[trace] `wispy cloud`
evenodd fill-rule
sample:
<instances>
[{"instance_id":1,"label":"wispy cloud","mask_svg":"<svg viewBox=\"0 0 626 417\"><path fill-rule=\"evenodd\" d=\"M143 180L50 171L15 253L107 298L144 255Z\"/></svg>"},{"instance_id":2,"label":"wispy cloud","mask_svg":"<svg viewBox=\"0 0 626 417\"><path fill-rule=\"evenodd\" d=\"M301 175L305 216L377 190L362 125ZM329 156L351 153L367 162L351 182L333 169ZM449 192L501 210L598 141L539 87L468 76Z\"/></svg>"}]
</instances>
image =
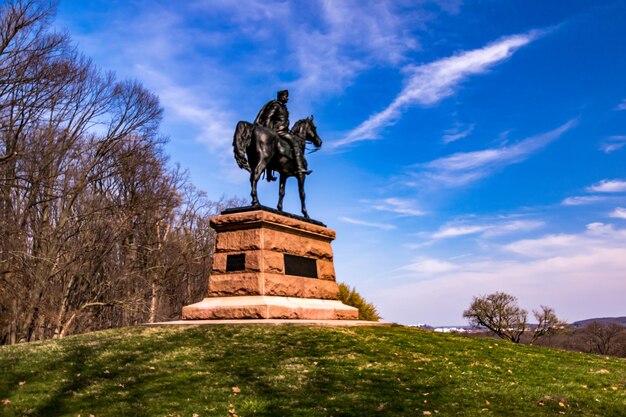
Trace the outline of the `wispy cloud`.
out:
<instances>
[{"instance_id":1,"label":"wispy cloud","mask_svg":"<svg viewBox=\"0 0 626 417\"><path fill-rule=\"evenodd\" d=\"M413 175L418 177L419 183L427 183L431 185L454 187L463 186L492 174L496 170L508 165L521 162L528 158L531 154L541 149L575 126L577 121L573 119L553 130L523 140L512 145L471 152L461 152L420 165L423 169Z\"/></svg>"},{"instance_id":2,"label":"wispy cloud","mask_svg":"<svg viewBox=\"0 0 626 417\"><path fill-rule=\"evenodd\" d=\"M409 9L391 1L367 0L351 0L339 1L323 0L315 2L287 2L280 0L244 0L235 2L229 1L200 0L204 13L215 13L216 8L227 13L227 17L240 23L242 31L239 35L261 41L270 47L261 48L263 70L271 74L282 71L291 71L293 81L284 85L297 93L306 92L306 97L336 93L350 84L356 75L374 65L397 66L405 62L407 53L421 47L416 32L426 29L426 24L442 13L455 13L454 7L440 6L434 9L431 5L417 4Z\"/></svg>"},{"instance_id":3,"label":"wispy cloud","mask_svg":"<svg viewBox=\"0 0 626 417\"><path fill-rule=\"evenodd\" d=\"M620 207L616 207L609 215L609 217L615 218L624 219L626 220L626 208Z\"/></svg>"},{"instance_id":4,"label":"wispy cloud","mask_svg":"<svg viewBox=\"0 0 626 417\"><path fill-rule=\"evenodd\" d=\"M484 232L487 228L486 226L474 225L470 226L464 225L459 226L445 226L441 228L431 236L435 239L451 238L469 235L476 234Z\"/></svg>"},{"instance_id":5,"label":"wispy cloud","mask_svg":"<svg viewBox=\"0 0 626 417\"><path fill-rule=\"evenodd\" d=\"M435 275L444 273L448 273L452 271L458 270L459 266L449 262L434 258L424 257L420 257L412 263L404 266L401 268L402 270L420 274L431 275Z\"/></svg>"},{"instance_id":6,"label":"wispy cloud","mask_svg":"<svg viewBox=\"0 0 626 417\"><path fill-rule=\"evenodd\" d=\"M603 202L610 198L606 196L597 196L594 195L590 196L578 196L568 197L564 199L561 203L561 205L568 206L578 206L589 205L598 203Z\"/></svg>"},{"instance_id":7,"label":"wispy cloud","mask_svg":"<svg viewBox=\"0 0 626 417\"><path fill-rule=\"evenodd\" d=\"M198 49L223 47L223 38L211 45L215 32L207 29L199 37L199 29L189 24L191 4L175 8L156 3L129 2L112 9L106 18L97 19L91 31L83 34L79 30L77 36L80 46L100 64L106 68L115 67L121 76L138 78L159 95L161 104L165 109L164 124L166 132L173 123L178 127L184 122L184 129L189 128L197 141L204 144L211 150L222 150L230 146L233 128L236 117L228 108L228 96L223 93L227 85L232 86L228 71L215 65L213 54L200 54ZM195 76L200 71L203 77L201 86ZM186 60L179 59L182 54Z\"/></svg>"},{"instance_id":8,"label":"wispy cloud","mask_svg":"<svg viewBox=\"0 0 626 417\"><path fill-rule=\"evenodd\" d=\"M515 51L533 41L540 35L540 31L532 31L527 33L505 37L482 48L463 52L453 56L433 62L415 67L409 70L410 76L404 88L396 98L382 111L371 116L364 122L347 134L345 138L336 142L333 146L338 147L361 141L376 139L381 129L394 124L398 120L405 109L413 104L432 105L455 93L462 82L472 75L483 73L490 68L512 56Z\"/></svg>"},{"instance_id":9,"label":"wispy cloud","mask_svg":"<svg viewBox=\"0 0 626 417\"><path fill-rule=\"evenodd\" d=\"M504 246L505 250L518 254L530 257L541 258L553 256L560 256L576 254L582 254L590 248L596 247L600 245L607 245L625 241L626 237L626 230L622 229L615 229L613 225L595 222L587 225L585 232L580 234L563 234L549 235L534 239L527 239L514 242Z\"/></svg>"},{"instance_id":10,"label":"wispy cloud","mask_svg":"<svg viewBox=\"0 0 626 417\"><path fill-rule=\"evenodd\" d=\"M594 195L587 195L567 197L560 204L564 206L581 206L602 203L619 198L619 196L611 195L612 194L617 194L626 192L626 181L618 179L605 179L585 188L588 193L597 193Z\"/></svg>"},{"instance_id":11,"label":"wispy cloud","mask_svg":"<svg viewBox=\"0 0 626 417\"><path fill-rule=\"evenodd\" d=\"M198 96L188 89L175 83L164 74L154 69L142 66L139 70L144 74L144 79L149 81L153 85L159 86L157 92L167 112L177 118L192 126L197 133L195 140L206 145L210 151L223 151L231 147L234 122L233 114L220 108L213 103L201 102Z\"/></svg>"},{"instance_id":12,"label":"wispy cloud","mask_svg":"<svg viewBox=\"0 0 626 417\"><path fill-rule=\"evenodd\" d=\"M626 99L623 100L623 101L616 106L616 110L626 110Z\"/></svg>"},{"instance_id":13,"label":"wispy cloud","mask_svg":"<svg viewBox=\"0 0 626 417\"><path fill-rule=\"evenodd\" d=\"M516 220L493 225L482 234L482 236L488 238L495 237L517 233L524 233L536 230L541 228L546 225L543 221L533 220Z\"/></svg>"},{"instance_id":14,"label":"wispy cloud","mask_svg":"<svg viewBox=\"0 0 626 417\"><path fill-rule=\"evenodd\" d=\"M458 324L462 319L462 313L471 300L472 295L476 295L502 291L516 295L524 307L531 308L544 304L555 308L559 316L567 320L574 320L601 315L623 315L623 295L626 291L626 281L623 274L626 269L626 229L619 229L603 223L592 223L583 231L578 233L542 236L538 238L521 240L501 246L490 246L490 253L483 258L465 257L461 260L457 259L431 257L418 259L392 275L396 279L401 276L405 285L391 286L377 294L377 304L389 317L419 317L420 321L435 325ZM581 293L590 299L602 300L602 303L580 303ZM603 285L597 285L600 278Z\"/></svg>"},{"instance_id":15,"label":"wispy cloud","mask_svg":"<svg viewBox=\"0 0 626 417\"><path fill-rule=\"evenodd\" d=\"M300 91L307 91L308 95L331 91L335 92L344 88L350 83L356 74L369 68L373 65L389 65L395 67L405 62L407 53L420 48L419 38L415 36L416 30L425 30L428 23L443 13L457 13L459 1L428 1L421 4L417 3L411 9L393 1L367 0L323 0L319 2L321 18L313 31L308 20L316 13L302 13L301 7L293 8L292 17L294 21L302 20L295 26L288 29L289 43L294 51L294 62L298 63L300 75L292 84L293 88Z\"/></svg>"},{"instance_id":16,"label":"wispy cloud","mask_svg":"<svg viewBox=\"0 0 626 417\"><path fill-rule=\"evenodd\" d=\"M458 224L452 223L444 225L430 236L434 239L445 239L471 235L479 235L485 238L491 238L519 232L527 232L535 230L544 226L546 224L542 221L532 220L515 220L513 221L505 221L492 223L474 224Z\"/></svg>"},{"instance_id":17,"label":"wispy cloud","mask_svg":"<svg viewBox=\"0 0 626 417\"><path fill-rule=\"evenodd\" d=\"M396 225L388 224L378 223L366 221L355 219L348 217L342 217L338 220L348 223L356 225L368 227L375 228L383 230L391 230L396 228Z\"/></svg>"},{"instance_id":18,"label":"wispy cloud","mask_svg":"<svg viewBox=\"0 0 626 417\"><path fill-rule=\"evenodd\" d=\"M464 138L470 135L473 130L475 125L473 124L469 126L464 128L457 127L446 131L442 139L443 142L447 144Z\"/></svg>"},{"instance_id":19,"label":"wispy cloud","mask_svg":"<svg viewBox=\"0 0 626 417\"><path fill-rule=\"evenodd\" d=\"M419 207L417 202L413 200L397 198L387 198L385 199L370 201L365 201L365 203L371 204L371 207L376 210L390 212L404 216L422 216L426 214L426 212L418 208Z\"/></svg>"},{"instance_id":20,"label":"wispy cloud","mask_svg":"<svg viewBox=\"0 0 626 417\"><path fill-rule=\"evenodd\" d=\"M619 150L625 146L626 146L626 135L616 135L608 137L600 146L600 149L604 152L608 154Z\"/></svg>"},{"instance_id":21,"label":"wispy cloud","mask_svg":"<svg viewBox=\"0 0 626 417\"><path fill-rule=\"evenodd\" d=\"M605 179L588 187L587 190L589 192L612 193L619 193L626 192L626 181L618 179Z\"/></svg>"}]
</instances>

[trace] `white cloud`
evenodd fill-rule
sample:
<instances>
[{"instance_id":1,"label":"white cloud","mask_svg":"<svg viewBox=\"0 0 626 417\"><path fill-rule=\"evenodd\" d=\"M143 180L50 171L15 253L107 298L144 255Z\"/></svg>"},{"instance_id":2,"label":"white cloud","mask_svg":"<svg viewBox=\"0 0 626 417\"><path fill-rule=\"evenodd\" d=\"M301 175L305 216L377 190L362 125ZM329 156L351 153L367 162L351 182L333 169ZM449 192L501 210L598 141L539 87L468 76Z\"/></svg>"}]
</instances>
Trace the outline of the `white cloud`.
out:
<instances>
[{"instance_id":1,"label":"white cloud","mask_svg":"<svg viewBox=\"0 0 626 417\"><path fill-rule=\"evenodd\" d=\"M432 105L455 93L461 83L472 75L483 73L496 64L502 62L511 56L519 48L531 42L538 37L539 31L505 37L482 48L463 52L453 56L413 68L405 87L395 99L382 111L371 116L356 128L347 134L345 138L334 143L334 147L343 146L360 141L376 139L380 130L386 126L393 125L407 107L414 104L427 105Z\"/></svg>"},{"instance_id":2,"label":"white cloud","mask_svg":"<svg viewBox=\"0 0 626 417\"><path fill-rule=\"evenodd\" d=\"M617 229L607 224L591 223L584 232L572 234L549 235L530 240L521 240L502 247L500 252L496 246L487 258L460 261L432 258L425 258L404 267L406 273L399 278L396 272L392 277L402 280L403 284L388 287L377 294L377 304L385 319L404 323L423 322L434 325L451 325L463 323L462 312L470 304L472 296L501 291L516 295L524 308L531 309L543 304L553 307L561 318L571 321L591 317L624 315L623 296L626 292L626 281L623 276L626 269L626 229ZM522 261L510 256L525 256Z\"/></svg>"},{"instance_id":3,"label":"white cloud","mask_svg":"<svg viewBox=\"0 0 626 417\"><path fill-rule=\"evenodd\" d=\"M302 1L298 2L278 0L197 0L182 8L191 9L193 17L200 14L229 23L227 30L232 30L223 42L231 47L234 42L249 42L249 48L233 50L227 60L238 64L230 67L240 78L251 77L258 83L289 88L297 102L292 103L294 112L310 112L311 102L339 93L352 84L355 77L373 67L399 67L406 63L408 53L420 48L419 33L428 30L427 25L442 14L452 14L458 11L459 0L414 2L410 5L403 2L374 0L320 0L312 2ZM213 55L223 56L217 49Z\"/></svg>"},{"instance_id":4,"label":"white cloud","mask_svg":"<svg viewBox=\"0 0 626 417\"><path fill-rule=\"evenodd\" d=\"M321 4L324 16L328 26L327 30L328 36L326 40L330 40L331 44L347 48L352 48L352 52L370 55L376 60L393 64L404 60L405 53L418 47L417 41L411 36L403 32L407 24L407 17L396 11L392 2L353 0L346 0L339 2L331 0L323 0ZM423 22L426 18L426 14L415 16Z\"/></svg>"},{"instance_id":5,"label":"white cloud","mask_svg":"<svg viewBox=\"0 0 626 417\"><path fill-rule=\"evenodd\" d=\"M560 203L565 206L578 206L587 205L604 202L618 198L607 194L626 193L626 181L618 179L606 179L598 182L587 187L585 191L592 193L602 193L605 195L595 195L575 196L566 198Z\"/></svg>"},{"instance_id":6,"label":"white cloud","mask_svg":"<svg viewBox=\"0 0 626 417\"><path fill-rule=\"evenodd\" d=\"M176 8L158 4L136 2L121 5L99 15L95 26L87 33L81 33L84 28L75 28L76 36L82 49L104 68L114 68L123 77L138 78L149 88L156 92L165 111L163 127L165 131L170 122L184 122L194 130L196 140L208 146L209 150L224 149L230 146L235 118L234 114L227 110L229 97L223 94L226 85L231 86L229 71L211 61L211 54L198 54L198 49L208 47L223 47L223 38L212 46L208 40L217 34L208 29L199 36L199 29L189 25L190 10L198 5L187 5ZM201 82L195 77L200 71L202 75Z\"/></svg>"},{"instance_id":7,"label":"white cloud","mask_svg":"<svg viewBox=\"0 0 626 417\"><path fill-rule=\"evenodd\" d=\"M415 273L431 275L445 273L453 271L458 270L458 266L452 263L433 258L421 257L414 262L401 268L402 270Z\"/></svg>"},{"instance_id":8,"label":"white cloud","mask_svg":"<svg viewBox=\"0 0 626 417\"><path fill-rule=\"evenodd\" d=\"M342 217L338 220L348 223L356 225L368 227L375 228L383 230L391 230L396 228L396 226L391 224L387 224L371 222L355 219L347 217Z\"/></svg>"},{"instance_id":9,"label":"white cloud","mask_svg":"<svg viewBox=\"0 0 626 417\"><path fill-rule=\"evenodd\" d=\"M538 258L550 256L562 256L576 254L583 254L589 249L602 245L617 244L622 241L626 241L626 230L616 230L612 225L596 222L587 225L586 232L579 234L565 234L549 235L535 239L527 239L514 242L504 246L505 250L521 255Z\"/></svg>"},{"instance_id":10,"label":"white cloud","mask_svg":"<svg viewBox=\"0 0 626 417\"><path fill-rule=\"evenodd\" d=\"M610 180L606 179L594 184L587 188L588 192L615 193L619 193L626 192L626 181L617 179Z\"/></svg>"},{"instance_id":11,"label":"white cloud","mask_svg":"<svg viewBox=\"0 0 626 417\"><path fill-rule=\"evenodd\" d=\"M618 207L609 214L609 217L617 218L626 220L626 208L620 207Z\"/></svg>"},{"instance_id":12,"label":"white cloud","mask_svg":"<svg viewBox=\"0 0 626 417\"><path fill-rule=\"evenodd\" d=\"M600 149L604 152L608 154L617 151L626 146L626 135L617 135L615 136L610 136L600 145Z\"/></svg>"},{"instance_id":13,"label":"white cloud","mask_svg":"<svg viewBox=\"0 0 626 417\"><path fill-rule=\"evenodd\" d=\"M515 220L513 221L505 221L486 224L447 224L443 226L437 231L432 234L431 238L436 239L442 239L453 238L470 235L479 235L484 238L491 238L519 232L528 232L542 227L546 224L542 221L532 220Z\"/></svg>"},{"instance_id":14,"label":"white cloud","mask_svg":"<svg viewBox=\"0 0 626 417\"><path fill-rule=\"evenodd\" d=\"M483 237L489 238L501 236L519 232L527 232L536 230L543 227L546 224L542 221L532 220L515 220L493 225L483 233Z\"/></svg>"},{"instance_id":15,"label":"white cloud","mask_svg":"<svg viewBox=\"0 0 626 417\"><path fill-rule=\"evenodd\" d=\"M412 200L396 198L387 198L385 199L367 202L372 204L372 208L379 211L385 211L390 212L404 216L422 216L426 214L426 212L418 208L418 203Z\"/></svg>"},{"instance_id":16,"label":"white cloud","mask_svg":"<svg viewBox=\"0 0 626 417\"><path fill-rule=\"evenodd\" d=\"M463 129L459 128L459 127L451 129L446 131L442 139L443 142L447 144L459 140L468 136L472 133L475 125L473 124Z\"/></svg>"},{"instance_id":17,"label":"white cloud","mask_svg":"<svg viewBox=\"0 0 626 417\"><path fill-rule=\"evenodd\" d=\"M254 39L255 43L260 40L266 46L262 52L263 70L271 74L288 70L295 75L295 80L284 85L300 96L308 97L340 91L350 84L356 75L374 65L388 65L395 66L406 60L405 54L420 47L414 34L416 29L424 29L424 24L436 17L437 13L424 13L424 5L415 5L408 10L394 2L374 0L359 0L300 2L246 0L237 2L227 1L217 1L217 7L226 12L229 18L237 20L242 31L240 35ZM215 1L202 1L204 11L210 13L216 8ZM441 11L449 13L448 8L441 7Z\"/></svg>"},{"instance_id":18,"label":"white cloud","mask_svg":"<svg viewBox=\"0 0 626 417\"><path fill-rule=\"evenodd\" d=\"M319 2L321 17L313 30L307 19L316 19L315 13L303 13L301 8L293 8L291 19L296 24L286 25L289 44L293 49L294 61L298 63L299 77L290 86L297 91L306 91L308 95L340 91L350 84L355 75L375 65L386 65L397 66L405 62L407 53L420 48L419 40L415 35L415 29L425 30L427 23L436 18L440 13L456 13L460 2L456 0L448 1L430 1L440 8L436 13L428 4L414 3L410 9L395 1L367 0L323 0ZM314 3L313 8L317 8L318 3ZM305 16L304 22L300 16Z\"/></svg>"},{"instance_id":19,"label":"white cloud","mask_svg":"<svg viewBox=\"0 0 626 417\"><path fill-rule=\"evenodd\" d=\"M487 226L478 226L446 226L442 228L431 236L436 239L452 238L462 236L481 233L487 230Z\"/></svg>"},{"instance_id":20,"label":"white cloud","mask_svg":"<svg viewBox=\"0 0 626 417\"><path fill-rule=\"evenodd\" d=\"M621 103L616 106L616 110L626 110L626 99L624 99Z\"/></svg>"},{"instance_id":21,"label":"white cloud","mask_svg":"<svg viewBox=\"0 0 626 417\"><path fill-rule=\"evenodd\" d=\"M221 109L213 103L199 101L199 97L190 90L175 83L164 74L151 68L142 66L138 69L152 85L158 86L157 92L160 98L161 103L168 113L178 118L193 126L198 133L196 140L206 145L212 151L223 151L231 147L234 128L234 116L229 112Z\"/></svg>"},{"instance_id":22,"label":"white cloud","mask_svg":"<svg viewBox=\"0 0 626 417\"><path fill-rule=\"evenodd\" d=\"M576 206L589 205L605 201L609 198L605 196L575 196L571 197L567 197L560 203L565 206Z\"/></svg>"},{"instance_id":23,"label":"white cloud","mask_svg":"<svg viewBox=\"0 0 626 417\"><path fill-rule=\"evenodd\" d=\"M541 149L575 126L577 120L571 120L561 126L551 131L528 138L512 145L478 151L456 153L450 156L438 159L421 165L424 169L412 175L418 177L419 182L439 186L459 187L468 184L492 174L495 170L511 164L522 162L531 154Z\"/></svg>"}]
</instances>

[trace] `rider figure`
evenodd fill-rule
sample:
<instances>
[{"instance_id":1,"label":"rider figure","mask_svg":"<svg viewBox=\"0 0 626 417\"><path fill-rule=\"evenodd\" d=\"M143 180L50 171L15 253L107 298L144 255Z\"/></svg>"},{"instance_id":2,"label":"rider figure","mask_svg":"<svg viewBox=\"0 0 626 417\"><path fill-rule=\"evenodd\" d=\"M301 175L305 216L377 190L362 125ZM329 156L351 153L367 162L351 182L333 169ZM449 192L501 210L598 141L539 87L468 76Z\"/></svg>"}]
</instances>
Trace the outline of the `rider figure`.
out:
<instances>
[{"instance_id":1,"label":"rider figure","mask_svg":"<svg viewBox=\"0 0 626 417\"><path fill-rule=\"evenodd\" d=\"M278 136L286 140L292 145L294 157L298 173L309 175L312 171L306 169L306 163L304 159L303 151L296 139L289 131L289 113L286 106L289 94L287 90L282 90L277 93L277 100L272 100L265 104L259 112L254 122L255 125L259 125L274 130ZM266 173L268 182L276 179L272 174L270 169L268 168Z\"/></svg>"}]
</instances>

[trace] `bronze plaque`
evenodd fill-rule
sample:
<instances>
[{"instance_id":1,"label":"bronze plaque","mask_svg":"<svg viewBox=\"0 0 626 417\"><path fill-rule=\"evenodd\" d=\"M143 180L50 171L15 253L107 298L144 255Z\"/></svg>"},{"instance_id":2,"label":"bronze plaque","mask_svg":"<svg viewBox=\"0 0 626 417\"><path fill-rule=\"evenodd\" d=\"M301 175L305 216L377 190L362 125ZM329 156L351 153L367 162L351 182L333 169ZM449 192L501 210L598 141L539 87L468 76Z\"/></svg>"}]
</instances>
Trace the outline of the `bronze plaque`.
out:
<instances>
[{"instance_id":1,"label":"bronze plaque","mask_svg":"<svg viewBox=\"0 0 626 417\"><path fill-rule=\"evenodd\" d=\"M228 272L241 271L245 270L245 254L236 254L232 255L227 255L226 267L226 271Z\"/></svg>"},{"instance_id":2,"label":"bronze plaque","mask_svg":"<svg viewBox=\"0 0 626 417\"><path fill-rule=\"evenodd\" d=\"M317 273L317 269L316 260L314 259L297 256L292 255L284 254L284 258L285 274L305 277L312 278L318 278Z\"/></svg>"}]
</instances>

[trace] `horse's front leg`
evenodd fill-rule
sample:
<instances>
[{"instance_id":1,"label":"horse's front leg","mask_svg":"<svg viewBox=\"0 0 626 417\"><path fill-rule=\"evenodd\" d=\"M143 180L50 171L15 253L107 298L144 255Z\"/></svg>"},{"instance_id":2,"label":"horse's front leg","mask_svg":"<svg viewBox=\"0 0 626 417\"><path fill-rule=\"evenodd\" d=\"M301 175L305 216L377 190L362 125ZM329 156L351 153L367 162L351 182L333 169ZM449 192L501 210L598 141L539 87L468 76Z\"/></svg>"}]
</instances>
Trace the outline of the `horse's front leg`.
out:
<instances>
[{"instance_id":1,"label":"horse's front leg","mask_svg":"<svg viewBox=\"0 0 626 417\"><path fill-rule=\"evenodd\" d=\"M285 194L285 186L287 177L283 174L281 172L280 176L279 185L279 198L277 208L280 211L282 211L284 194Z\"/></svg>"},{"instance_id":2,"label":"horse's front leg","mask_svg":"<svg viewBox=\"0 0 626 417\"><path fill-rule=\"evenodd\" d=\"M299 191L299 194L301 202L301 210L304 217L308 219L310 217L309 216L306 209L305 200L305 193L304 189L305 175L301 173L297 175Z\"/></svg>"},{"instance_id":3,"label":"horse's front leg","mask_svg":"<svg viewBox=\"0 0 626 417\"><path fill-rule=\"evenodd\" d=\"M258 164L251 172L250 176L251 188L252 206L256 206L260 205L257 194L257 184L262 172L263 172L263 168Z\"/></svg>"}]
</instances>

